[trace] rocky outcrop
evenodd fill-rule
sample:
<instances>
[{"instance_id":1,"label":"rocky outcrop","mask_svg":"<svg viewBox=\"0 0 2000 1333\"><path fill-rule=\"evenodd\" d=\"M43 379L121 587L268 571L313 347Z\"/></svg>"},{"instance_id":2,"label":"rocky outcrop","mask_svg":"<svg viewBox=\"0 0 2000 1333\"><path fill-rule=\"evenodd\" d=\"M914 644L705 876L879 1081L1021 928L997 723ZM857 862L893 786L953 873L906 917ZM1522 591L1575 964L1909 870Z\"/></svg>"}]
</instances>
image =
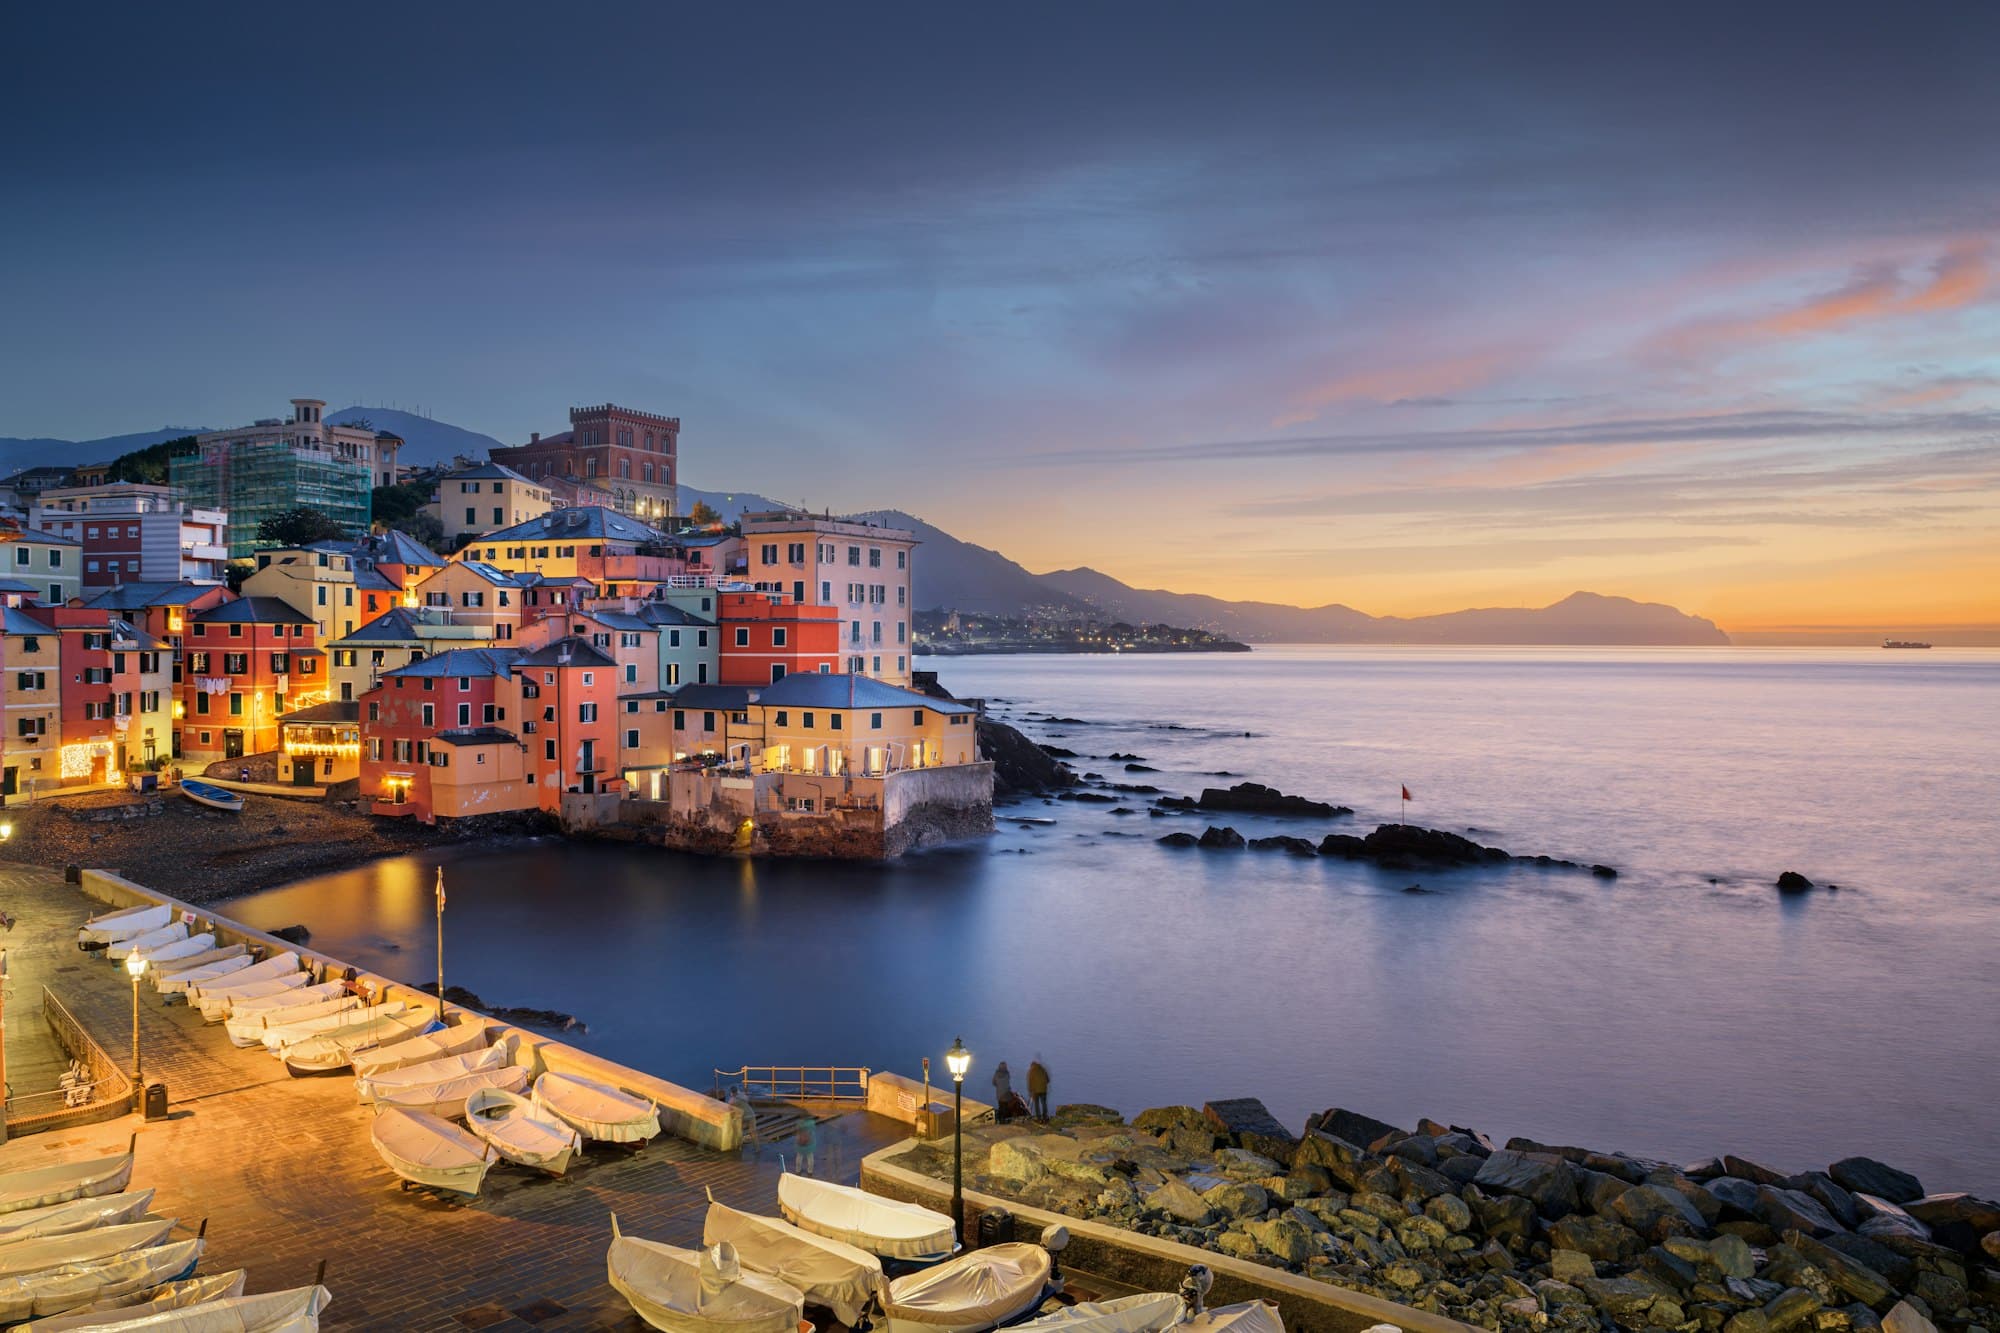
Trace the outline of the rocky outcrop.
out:
<instances>
[{"instance_id":1,"label":"rocky outcrop","mask_svg":"<svg viewBox=\"0 0 2000 1333\"><path fill-rule=\"evenodd\" d=\"M1798 872L1788 870L1781 873L1775 885L1781 893L1801 893L1815 888L1813 881Z\"/></svg>"},{"instance_id":2,"label":"rocky outcrop","mask_svg":"<svg viewBox=\"0 0 2000 1333\"><path fill-rule=\"evenodd\" d=\"M1205 849L1242 849L1245 845L1245 839L1232 827L1209 826L1197 840L1197 845Z\"/></svg>"},{"instance_id":3,"label":"rocky outcrop","mask_svg":"<svg viewBox=\"0 0 2000 1333\"><path fill-rule=\"evenodd\" d=\"M1281 792L1275 788L1252 782L1243 782L1227 788L1207 788L1196 798L1168 796L1157 803L1165 808L1256 813L1284 816L1327 818L1353 814L1350 808Z\"/></svg>"},{"instance_id":4,"label":"rocky outcrop","mask_svg":"<svg viewBox=\"0 0 2000 1333\"><path fill-rule=\"evenodd\" d=\"M1331 833L1321 841L1318 851L1323 856L1371 862L1385 869L1400 870L1447 869L1488 864L1516 863L1568 869L1587 869L1601 878L1614 878L1617 872L1609 866L1584 866L1574 861L1542 855L1515 855L1501 848L1483 845L1454 833L1405 824L1384 824L1365 836Z\"/></svg>"},{"instance_id":5,"label":"rocky outcrop","mask_svg":"<svg viewBox=\"0 0 2000 1333\"><path fill-rule=\"evenodd\" d=\"M1071 787L1078 781L1074 772L1017 729L991 718L982 716L976 720L976 737L981 756L994 763L994 792L996 797L1025 794Z\"/></svg>"}]
</instances>

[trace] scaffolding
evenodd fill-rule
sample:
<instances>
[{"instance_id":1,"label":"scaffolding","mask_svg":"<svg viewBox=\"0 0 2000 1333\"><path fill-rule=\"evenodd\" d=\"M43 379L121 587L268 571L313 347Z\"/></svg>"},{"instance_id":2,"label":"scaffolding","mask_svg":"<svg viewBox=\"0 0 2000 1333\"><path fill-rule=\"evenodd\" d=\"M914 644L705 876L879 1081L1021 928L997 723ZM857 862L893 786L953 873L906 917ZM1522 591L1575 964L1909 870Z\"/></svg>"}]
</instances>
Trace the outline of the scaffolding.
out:
<instances>
[{"instance_id":1,"label":"scaffolding","mask_svg":"<svg viewBox=\"0 0 2000 1333\"><path fill-rule=\"evenodd\" d=\"M192 506L229 511L228 551L231 559L249 558L259 547L258 532L264 520L302 506L322 512L351 536L365 535L370 525L373 472L367 463L342 459L324 451L301 449L282 440L225 440L204 444L199 452L170 459L170 483L183 491Z\"/></svg>"}]
</instances>

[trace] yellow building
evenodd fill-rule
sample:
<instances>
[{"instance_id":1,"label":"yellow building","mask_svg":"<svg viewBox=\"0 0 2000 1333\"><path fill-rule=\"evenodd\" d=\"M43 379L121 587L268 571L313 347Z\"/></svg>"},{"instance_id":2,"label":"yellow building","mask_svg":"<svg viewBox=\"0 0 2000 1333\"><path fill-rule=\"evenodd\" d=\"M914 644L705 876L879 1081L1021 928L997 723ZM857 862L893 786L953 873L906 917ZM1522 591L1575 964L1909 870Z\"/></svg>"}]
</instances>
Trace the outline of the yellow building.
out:
<instances>
[{"instance_id":1,"label":"yellow building","mask_svg":"<svg viewBox=\"0 0 2000 1333\"><path fill-rule=\"evenodd\" d=\"M512 575L483 561L455 560L434 571L415 588L420 609L449 615L452 624L481 629L495 642L504 645L513 639L522 622L522 589Z\"/></svg>"},{"instance_id":2,"label":"yellow building","mask_svg":"<svg viewBox=\"0 0 2000 1333\"><path fill-rule=\"evenodd\" d=\"M760 772L874 776L905 770L979 763L975 708L884 684L869 677L851 674L795 673L763 687L692 686L673 693L670 701L675 761L705 761Z\"/></svg>"},{"instance_id":3,"label":"yellow building","mask_svg":"<svg viewBox=\"0 0 2000 1333\"><path fill-rule=\"evenodd\" d=\"M4 740L0 740L0 750L4 750L4 781L0 781L0 795L11 800L54 789L60 782L61 709L58 633L15 607L4 609L4 687Z\"/></svg>"},{"instance_id":4,"label":"yellow building","mask_svg":"<svg viewBox=\"0 0 2000 1333\"><path fill-rule=\"evenodd\" d=\"M359 598L352 554L340 548L327 545L306 548L260 551L256 555L257 569L242 584L241 595L274 597L315 622L318 643L323 644L351 633L368 619Z\"/></svg>"},{"instance_id":5,"label":"yellow building","mask_svg":"<svg viewBox=\"0 0 2000 1333\"><path fill-rule=\"evenodd\" d=\"M455 549L469 539L527 522L549 512L553 505L551 490L502 465L489 463L446 474L439 480L434 498L424 509L442 524L446 550Z\"/></svg>"},{"instance_id":6,"label":"yellow building","mask_svg":"<svg viewBox=\"0 0 2000 1333\"><path fill-rule=\"evenodd\" d=\"M336 701L298 710L279 718L278 783L305 787L326 786L358 777L361 747L358 701Z\"/></svg>"},{"instance_id":7,"label":"yellow building","mask_svg":"<svg viewBox=\"0 0 2000 1333\"><path fill-rule=\"evenodd\" d=\"M449 649L488 646L493 642L494 628L490 625L459 623L448 608L395 608L329 645L331 698L337 701L355 701L376 685L384 674Z\"/></svg>"}]
</instances>

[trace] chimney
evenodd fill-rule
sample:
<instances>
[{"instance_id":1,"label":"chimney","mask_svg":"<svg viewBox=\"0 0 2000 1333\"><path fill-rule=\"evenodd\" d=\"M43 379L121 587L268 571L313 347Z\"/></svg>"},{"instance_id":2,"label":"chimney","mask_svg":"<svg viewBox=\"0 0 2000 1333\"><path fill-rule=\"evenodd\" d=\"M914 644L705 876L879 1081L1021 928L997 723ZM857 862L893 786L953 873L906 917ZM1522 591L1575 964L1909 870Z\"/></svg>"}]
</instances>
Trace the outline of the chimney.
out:
<instances>
[{"instance_id":1,"label":"chimney","mask_svg":"<svg viewBox=\"0 0 2000 1333\"><path fill-rule=\"evenodd\" d=\"M538 444L541 438L539 432L531 432L530 445Z\"/></svg>"}]
</instances>

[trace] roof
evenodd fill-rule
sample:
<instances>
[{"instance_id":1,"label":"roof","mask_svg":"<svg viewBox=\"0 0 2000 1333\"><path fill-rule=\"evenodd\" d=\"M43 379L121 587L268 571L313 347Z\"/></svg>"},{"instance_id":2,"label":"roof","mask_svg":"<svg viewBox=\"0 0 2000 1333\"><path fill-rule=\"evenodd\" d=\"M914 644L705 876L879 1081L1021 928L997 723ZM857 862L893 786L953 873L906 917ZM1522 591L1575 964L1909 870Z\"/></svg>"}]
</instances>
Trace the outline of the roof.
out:
<instances>
[{"instance_id":1,"label":"roof","mask_svg":"<svg viewBox=\"0 0 2000 1333\"><path fill-rule=\"evenodd\" d=\"M421 543L404 533L392 529L358 539L349 549L356 555L377 565L398 564L409 566L440 567L447 562Z\"/></svg>"},{"instance_id":2,"label":"roof","mask_svg":"<svg viewBox=\"0 0 2000 1333\"><path fill-rule=\"evenodd\" d=\"M467 559L457 563L491 583L502 586L517 586L513 575L494 566L475 560Z\"/></svg>"},{"instance_id":3,"label":"roof","mask_svg":"<svg viewBox=\"0 0 2000 1333\"><path fill-rule=\"evenodd\" d=\"M676 691L669 689L657 689L652 690L618 694L619 700L637 700L666 699L674 697Z\"/></svg>"},{"instance_id":4,"label":"roof","mask_svg":"<svg viewBox=\"0 0 2000 1333\"><path fill-rule=\"evenodd\" d=\"M357 588L365 590L397 592L401 591L399 585L390 582L371 565L355 570L354 584Z\"/></svg>"},{"instance_id":5,"label":"roof","mask_svg":"<svg viewBox=\"0 0 2000 1333\"><path fill-rule=\"evenodd\" d=\"M384 677L503 677L509 675L519 655L512 650L481 648L459 648L446 650L399 668L384 673Z\"/></svg>"},{"instance_id":6,"label":"roof","mask_svg":"<svg viewBox=\"0 0 2000 1333\"><path fill-rule=\"evenodd\" d=\"M471 546L483 546L515 541L574 540L619 541L638 543L663 543L668 540L658 530L606 507L593 505L554 510L511 527L489 533L475 541Z\"/></svg>"},{"instance_id":7,"label":"roof","mask_svg":"<svg viewBox=\"0 0 2000 1333\"><path fill-rule=\"evenodd\" d=\"M196 623L237 623L315 625L314 621L278 598L261 596L240 597L199 613L195 617Z\"/></svg>"},{"instance_id":8,"label":"roof","mask_svg":"<svg viewBox=\"0 0 2000 1333\"><path fill-rule=\"evenodd\" d=\"M280 726L299 724L351 723L359 721L361 704L357 699L331 702L292 711L281 715L278 720Z\"/></svg>"},{"instance_id":9,"label":"roof","mask_svg":"<svg viewBox=\"0 0 2000 1333\"><path fill-rule=\"evenodd\" d=\"M9 578L0 578L0 593L34 594L38 595L41 590L39 585Z\"/></svg>"},{"instance_id":10,"label":"roof","mask_svg":"<svg viewBox=\"0 0 2000 1333\"><path fill-rule=\"evenodd\" d=\"M439 478L440 482L459 480L479 480L484 479L516 481L531 485L536 484L518 472L501 464L489 462L465 469L447 472Z\"/></svg>"},{"instance_id":11,"label":"roof","mask_svg":"<svg viewBox=\"0 0 2000 1333\"><path fill-rule=\"evenodd\" d=\"M396 607L369 621L334 642L333 647L340 647L362 643L415 642L421 637L416 631L419 618L414 608Z\"/></svg>"},{"instance_id":12,"label":"roof","mask_svg":"<svg viewBox=\"0 0 2000 1333\"><path fill-rule=\"evenodd\" d=\"M83 544L80 540L32 528L23 528L11 521L0 522L0 542L20 541L29 543L79 547Z\"/></svg>"},{"instance_id":13,"label":"roof","mask_svg":"<svg viewBox=\"0 0 2000 1333\"><path fill-rule=\"evenodd\" d=\"M114 618L108 627L117 637L134 641L140 651L157 651L168 647L166 643L134 625L128 620Z\"/></svg>"},{"instance_id":14,"label":"roof","mask_svg":"<svg viewBox=\"0 0 2000 1333\"><path fill-rule=\"evenodd\" d=\"M135 610L162 606L185 605L223 586L218 584L203 585L184 582L155 581L126 583L103 591L85 601L87 607L116 610Z\"/></svg>"},{"instance_id":15,"label":"roof","mask_svg":"<svg viewBox=\"0 0 2000 1333\"><path fill-rule=\"evenodd\" d=\"M555 641L518 658L514 665L524 667L574 666L615 668L616 664L613 659L581 638L570 636Z\"/></svg>"},{"instance_id":16,"label":"roof","mask_svg":"<svg viewBox=\"0 0 2000 1333\"><path fill-rule=\"evenodd\" d=\"M750 687L735 685L703 684L684 685L672 693L676 707L722 711L737 711L745 708L755 699Z\"/></svg>"},{"instance_id":17,"label":"roof","mask_svg":"<svg viewBox=\"0 0 2000 1333\"><path fill-rule=\"evenodd\" d=\"M816 707L843 709L925 708L941 714L971 714L977 711L973 706L939 700L858 674L794 672L759 690L757 703L767 706Z\"/></svg>"},{"instance_id":18,"label":"roof","mask_svg":"<svg viewBox=\"0 0 2000 1333\"><path fill-rule=\"evenodd\" d=\"M637 615L620 611L603 610L577 612L609 628L630 632L657 633L659 626Z\"/></svg>"},{"instance_id":19,"label":"roof","mask_svg":"<svg viewBox=\"0 0 2000 1333\"><path fill-rule=\"evenodd\" d=\"M36 619L20 608L6 607L4 611L4 633L18 635L43 635L55 633L52 627Z\"/></svg>"},{"instance_id":20,"label":"roof","mask_svg":"<svg viewBox=\"0 0 2000 1333\"><path fill-rule=\"evenodd\" d=\"M519 739L514 733L500 728L483 726L474 728L451 730L437 733L432 739L432 744L444 744L454 746L476 746L494 744L520 744Z\"/></svg>"},{"instance_id":21,"label":"roof","mask_svg":"<svg viewBox=\"0 0 2000 1333\"><path fill-rule=\"evenodd\" d=\"M637 614L652 625L688 625L712 628L715 622L667 602L647 602Z\"/></svg>"}]
</instances>

